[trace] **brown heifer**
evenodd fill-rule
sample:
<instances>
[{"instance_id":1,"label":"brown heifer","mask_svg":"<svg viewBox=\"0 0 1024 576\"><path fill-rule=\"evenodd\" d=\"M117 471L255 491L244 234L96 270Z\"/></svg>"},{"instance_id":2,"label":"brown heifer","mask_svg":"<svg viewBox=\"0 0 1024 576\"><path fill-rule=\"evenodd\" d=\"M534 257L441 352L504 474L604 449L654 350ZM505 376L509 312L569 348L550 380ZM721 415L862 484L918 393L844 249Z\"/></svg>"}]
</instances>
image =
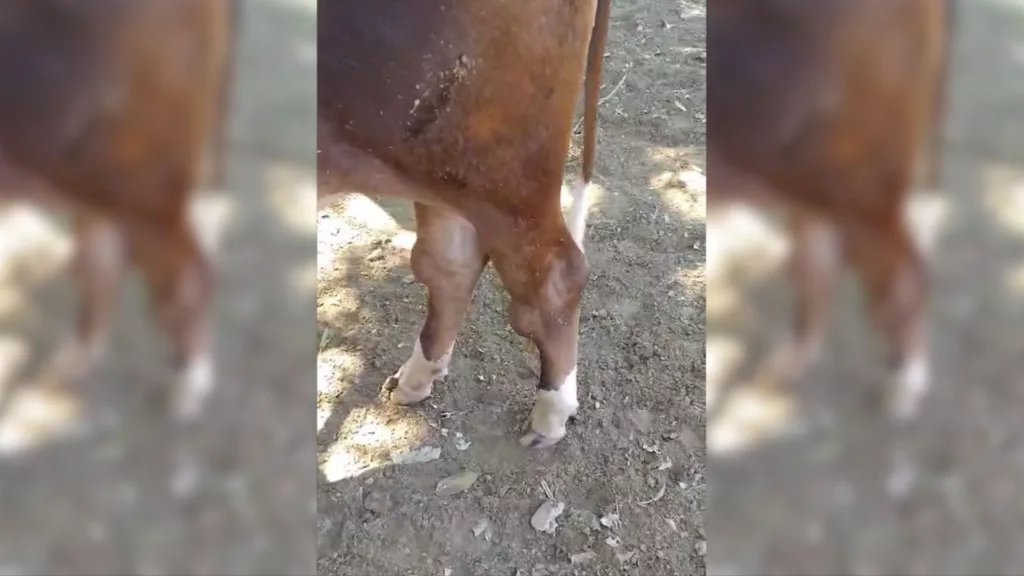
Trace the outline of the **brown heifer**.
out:
<instances>
[{"instance_id":1,"label":"brown heifer","mask_svg":"<svg viewBox=\"0 0 1024 576\"><path fill-rule=\"evenodd\" d=\"M936 0L715 0L708 12L709 201L714 208L737 199L786 209L794 242L792 272L797 306L795 334L776 351L771 364L786 379L798 378L817 355L840 261L847 260L858 271L867 291L873 320L890 345L894 363L888 407L901 421L914 415L929 382L925 320L927 271L903 219L903 208L914 178L916 157L926 137L937 141L948 55L950 5Z\"/></svg>"},{"instance_id":2,"label":"brown heifer","mask_svg":"<svg viewBox=\"0 0 1024 576\"><path fill-rule=\"evenodd\" d=\"M72 211L77 252L74 269L81 297L76 333L57 354L48 377L63 385L84 378L103 356L120 279L129 260L139 266L149 285L156 315L173 338L181 370L175 405L177 415L185 419L196 416L213 384L209 319L210 273L188 221L188 201L199 170L209 127L222 112L233 11L229 0L177 1L91 0L87 3L58 0L10 0L0 4L0 111L0 199L33 200Z\"/></svg>"},{"instance_id":3,"label":"brown heifer","mask_svg":"<svg viewBox=\"0 0 1024 576\"><path fill-rule=\"evenodd\" d=\"M523 445L544 448L565 436L567 421L577 410L576 378L579 302L588 275L582 245L585 222L584 194L593 166L597 95L610 0L472 0L410 3L387 0L375 2L337 2L320 5L318 16L318 185L321 202L348 191L402 197L415 201L417 240L412 252L413 275L428 288L428 313L411 357L399 371L391 400L399 405L416 403L430 395L434 380L447 372L458 328L484 266L492 261L510 295L510 325L538 347L541 365L539 392ZM575 104L586 61L583 179L574 186L572 213L567 227L560 208L560 190Z\"/></svg>"}]
</instances>

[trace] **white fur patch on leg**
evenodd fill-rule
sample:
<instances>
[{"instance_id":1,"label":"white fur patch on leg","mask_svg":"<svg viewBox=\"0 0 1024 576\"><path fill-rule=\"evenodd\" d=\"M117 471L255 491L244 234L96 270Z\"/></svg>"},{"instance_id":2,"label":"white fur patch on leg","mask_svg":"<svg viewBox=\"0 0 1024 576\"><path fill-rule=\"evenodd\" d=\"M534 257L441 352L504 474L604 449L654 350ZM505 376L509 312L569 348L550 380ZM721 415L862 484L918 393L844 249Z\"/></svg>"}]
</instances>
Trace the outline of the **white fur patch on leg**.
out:
<instances>
[{"instance_id":1,"label":"white fur patch on leg","mask_svg":"<svg viewBox=\"0 0 1024 576\"><path fill-rule=\"evenodd\" d=\"M574 182L571 189L572 203L568 219L568 227L572 237L581 251L584 251L583 246L583 241L585 234L587 211L586 196L588 184L581 179Z\"/></svg>"},{"instance_id":2,"label":"white fur patch on leg","mask_svg":"<svg viewBox=\"0 0 1024 576\"><path fill-rule=\"evenodd\" d=\"M428 360L423 353L419 338L417 337L411 356L395 375L398 381L396 388L391 393L390 399L392 403L403 405L416 404L431 395L433 382L437 379L447 375L452 352L451 348L440 358L434 361Z\"/></svg>"},{"instance_id":3,"label":"white fur patch on leg","mask_svg":"<svg viewBox=\"0 0 1024 576\"><path fill-rule=\"evenodd\" d=\"M203 351L189 359L180 376L176 399L175 414L180 421L185 422L192 421L201 414L206 400L213 390L214 386L214 369L212 357L208 351Z\"/></svg>"},{"instance_id":4,"label":"white fur patch on leg","mask_svg":"<svg viewBox=\"0 0 1024 576\"><path fill-rule=\"evenodd\" d=\"M520 439L521 444L528 447L539 448L547 447L556 443L566 435L566 424L569 418L576 414L579 406L577 395L577 367L575 366L556 390L539 390L537 398L530 419L530 431Z\"/></svg>"},{"instance_id":5,"label":"white fur patch on leg","mask_svg":"<svg viewBox=\"0 0 1024 576\"><path fill-rule=\"evenodd\" d=\"M899 368L892 383L890 406L890 411L894 419L898 421L907 421L913 419L917 416L921 402L930 388L930 369L928 357L924 352L918 352L906 359Z\"/></svg>"}]
</instances>

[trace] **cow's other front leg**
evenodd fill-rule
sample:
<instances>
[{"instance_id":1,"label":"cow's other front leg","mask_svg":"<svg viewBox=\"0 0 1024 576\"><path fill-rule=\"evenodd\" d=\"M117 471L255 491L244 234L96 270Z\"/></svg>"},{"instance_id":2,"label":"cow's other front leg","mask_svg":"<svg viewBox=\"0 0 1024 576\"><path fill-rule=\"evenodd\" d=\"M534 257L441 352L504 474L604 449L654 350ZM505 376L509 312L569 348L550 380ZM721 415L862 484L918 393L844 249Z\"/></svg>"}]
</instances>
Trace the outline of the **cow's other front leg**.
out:
<instances>
[{"instance_id":1,"label":"cow's other front leg","mask_svg":"<svg viewBox=\"0 0 1024 576\"><path fill-rule=\"evenodd\" d=\"M479 245L476 229L470 222L448 209L417 203L415 209L417 228L417 239L412 251L411 260L415 278L428 288L428 312L411 356L394 376L399 381L390 398L393 403L407 405L420 402L431 394L433 381L446 375L457 333L487 259Z\"/></svg>"},{"instance_id":2,"label":"cow's other front leg","mask_svg":"<svg viewBox=\"0 0 1024 576\"><path fill-rule=\"evenodd\" d=\"M540 355L540 373L537 398L530 417L529 430L520 440L524 446L541 448L553 445L565 436L567 420L578 410L577 385L578 338L581 295L587 281L587 267L585 257L565 226L560 213L545 226L519 228L526 231L515 246L516 250L497 252L493 255L494 262L510 295L509 317L512 328L535 343Z\"/></svg>"}]
</instances>

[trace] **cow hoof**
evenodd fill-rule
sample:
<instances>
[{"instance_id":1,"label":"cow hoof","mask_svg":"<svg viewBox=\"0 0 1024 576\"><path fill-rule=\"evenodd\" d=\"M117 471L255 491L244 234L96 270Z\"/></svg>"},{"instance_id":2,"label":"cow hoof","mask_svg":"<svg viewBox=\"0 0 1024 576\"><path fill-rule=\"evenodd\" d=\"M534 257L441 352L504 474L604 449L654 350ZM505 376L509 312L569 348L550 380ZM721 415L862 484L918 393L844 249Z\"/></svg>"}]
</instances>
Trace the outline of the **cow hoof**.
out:
<instances>
[{"instance_id":1,"label":"cow hoof","mask_svg":"<svg viewBox=\"0 0 1024 576\"><path fill-rule=\"evenodd\" d=\"M421 402L431 395L432 390L430 385L419 389L411 389L402 387L400 382L395 389L391 391L389 399L392 404L405 406L417 404Z\"/></svg>"},{"instance_id":2,"label":"cow hoof","mask_svg":"<svg viewBox=\"0 0 1024 576\"><path fill-rule=\"evenodd\" d=\"M914 420L918 415L921 405L929 389L929 378L927 361L922 357L920 358L912 358L901 367L892 380L888 391L887 406L890 417L897 423L907 423Z\"/></svg>"},{"instance_id":3,"label":"cow hoof","mask_svg":"<svg viewBox=\"0 0 1024 576\"><path fill-rule=\"evenodd\" d=\"M542 449L550 447L558 443L565 435L564 429L561 435L555 436L548 436L532 430L520 438L519 442L523 447L533 449Z\"/></svg>"},{"instance_id":4,"label":"cow hoof","mask_svg":"<svg viewBox=\"0 0 1024 576\"><path fill-rule=\"evenodd\" d=\"M201 354L187 361L179 376L178 387L175 391L174 404L174 413L178 422L183 423L195 422L202 415L206 402L214 389L214 375L212 359L208 354Z\"/></svg>"},{"instance_id":5,"label":"cow hoof","mask_svg":"<svg viewBox=\"0 0 1024 576\"><path fill-rule=\"evenodd\" d=\"M546 403L542 401L537 403L531 415L529 432L520 438L520 444L525 447L535 449L543 449L554 445L563 439L567 434L566 423L569 417L575 414L575 410L568 412L552 411Z\"/></svg>"},{"instance_id":6,"label":"cow hoof","mask_svg":"<svg viewBox=\"0 0 1024 576\"><path fill-rule=\"evenodd\" d=\"M575 369L557 390L539 390L536 401L530 416L530 431L521 438L520 442L524 447L537 448L543 448L551 446L560 441L567 434L566 425L567 421L575 415L578 409L576 376Z\"/></svg>"},{"instance_id":7,"label":"cow hoof","mask_svg":"<svg viewBox=\"0 0 1024 576\"><path fill-rule=\"evenodd\" d=\"M410 405L419 403L431 395L433 383L438 378L442 378L447 375L451 353L450 349L443 357L436 361L427 360L423 354L419 341L417 340L412 354L391 379L397 382L396 387L390 392L390 402L399 405Z\"/></svg>"}]
</instances>

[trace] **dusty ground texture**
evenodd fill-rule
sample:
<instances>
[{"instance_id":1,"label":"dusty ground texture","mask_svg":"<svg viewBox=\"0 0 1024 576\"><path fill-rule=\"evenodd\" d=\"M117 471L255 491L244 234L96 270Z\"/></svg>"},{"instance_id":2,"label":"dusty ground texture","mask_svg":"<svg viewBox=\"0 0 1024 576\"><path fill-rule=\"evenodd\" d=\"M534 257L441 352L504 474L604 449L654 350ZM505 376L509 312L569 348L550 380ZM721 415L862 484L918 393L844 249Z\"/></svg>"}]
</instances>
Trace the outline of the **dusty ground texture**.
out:
<instances>
[{"instance_id":1,"label":"dusty ground texture","mask_svg":"<svg viewBox=\"0 0 1024 576\"><path fill-rule=\"evenodd\" d=\"M424 314L424 290L412 280L407 258L414 238L410 204L355 196L321 213L319 225L319 320L321 343L318 409L322 480L319 492L319 573L339 575L423 575L606 574L683 575L704 574L704 194L702 173L704 128L704 2L617 0L613 6L602 92L597 173L586 242L591 275L582 310L580 413L567 438L550 452L529 452L516 443L534 397L536 361L505 322L506 294L491 269L483 276L457 344L451 372L422 406L401 409L380 402L380 385L405 361ZM543 484L567 507L553 536L531 528L530 517L546 499ZM466 472L480 474L469 490L449 497L434 493L441 479ZM437 461L395 465L391 458L408 449L439 448ZM577 174L574 149L566 180ZM664 488L663 498L645 506L637 503L656 496Z\"/></svg>"},{"instance_id":2,"label":"dusty ground texture","mask_svg":"<svg viewBox=\"0 0 1024 576\"><path fill-rule=\"evenodd\" d=\"M1024 369L1024 25L1024 2L979 0L961 3L948 120L943 193L917 205L920 231L932 233L934 388L912 450L922 469L910 500L898 507L884 497L889 435L871 397L883 381L880 343L864 319L860 288L850 278L842 288L822 362L804 383L783 396L756 393L732 367L759 356L789 320L788 285L775 271L783 251L771 234L711 225L709 267L708 403L711 416L708 423L710 507L713 513L708 574L1020 574L1024 566L1024 429L1024 391L1020 377ZM725 381L738 385L733 394L722 392Z\"/></svg>"},{"instance_id":3,"label":"dusty ground texture","mask_svg":"<svg viewBox=\"0 0 1024 576\"><path fill-rule=\"evenodd\" d=\"M71 247L61 222L41 220L33 210L16 209L0 212L0 382L10 404L0 417L0 574L313 574L314 502L313 394L315 341L312 331L315 274L314 173L315 16L311 2L252 0L243 4L226 190L207 191L196 205L204 232L213 246L219 278L217 312L220 387L191 442L210 471L191 506L183 508L170 498L167 487L172 428L162 409L162 387L170 381L167 343L150 321L141 284L134 276L126 287L118 312L109 359L93 380L62 395L44 394L31 386L31 363L49 352L73 319L74 295L66 266ZM75 434L75 423L91 426L85 435ZM25 380L13 373L29 370Z\"/></svg>"}]
</instances>

